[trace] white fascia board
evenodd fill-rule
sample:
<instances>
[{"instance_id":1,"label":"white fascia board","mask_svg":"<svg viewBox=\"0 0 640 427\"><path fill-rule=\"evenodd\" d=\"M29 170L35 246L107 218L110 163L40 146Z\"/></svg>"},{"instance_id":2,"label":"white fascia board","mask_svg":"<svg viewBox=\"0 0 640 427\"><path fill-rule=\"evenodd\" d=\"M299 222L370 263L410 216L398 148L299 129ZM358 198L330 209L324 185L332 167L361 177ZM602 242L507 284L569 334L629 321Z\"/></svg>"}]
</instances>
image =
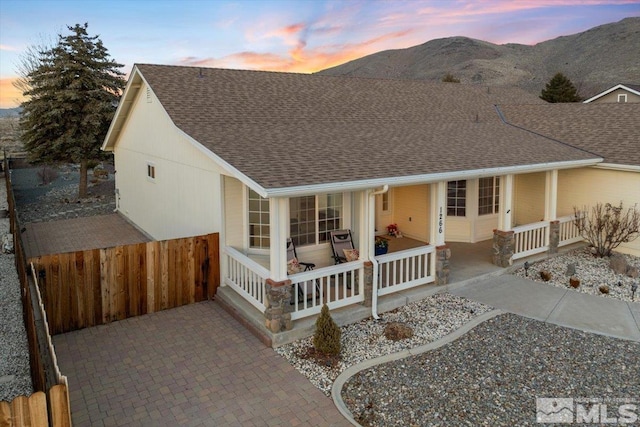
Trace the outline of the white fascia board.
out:
<instances>
[{"instance_id":1,"label":"white fascia board","mask_svg":"<svg viewBox=\"0 0 640 427\"><path fill-rule=\"evenodd\" d=\"M101 147L101 151L112 151L115 145L115 141L111 141L112 138L117 139L118 135L113 133L115 132L119 133L122 129L128 117L133 100L139 91L141 85L138 83L134 84L133 82L137 77L144 81L144 79L135 65L132 70L130 76L110 125ZM118 130L115 129L116 125L122 123ZM123 113L126 116L121 119L120 118ZM130 92L135 90L135 93Z\"/></svg>"},{"instance_id":2,"label":"white fascia board","mask_svg":"<svg viewBox=\"0 0 640 427\"><path fill-rule=\"evenodd\" d=\"M269 197L267 191L261 186L227 162L219 156L208 149L177 126L174 124L179 133L180 133L196 148L217 164L223 169L228 172L229 175L237 179L260 195L261 197L265 198Z\"/></svg>"},{"instance_id":3,"label":"white fascia board","mask_svg":"<svg viewBox=\"0 0 640 427\"><path fill-rule=\"evenodd\" d=\"M631 172L636 172L640 173L640 165L625 165L609 163L601 163L593 166L594 168L620 171Z\"/></svg>"},{"instance_id":4,"label":"white fascia board","mask_svg":"<svg viewBox=\"0 0 640 427\"><path fill-rule=\"evenodd\" d=\"M630 88L622 84L619 84L586 100L582 102L585 103L589 103L618 89L623 89L639 96L640 96L640 92Z\"/></svg>"},{"instance_id":5,"label":"white fascia board","mask_svg":"<svg viewBox=\"0 0 640 427\"><path fill-rule=\"evenodd\" d=\"M387 185L392 187L408 185L436 183L436 182L472 179L483 177L537 172L593 166L603 161L601 157L587 160L525 165L451 172L400 177L392 177L346 182L341 182L282 188L266 189L266 197L291 197L334 192L340 192L359 191Z\"/></svg>"}]
</instances>

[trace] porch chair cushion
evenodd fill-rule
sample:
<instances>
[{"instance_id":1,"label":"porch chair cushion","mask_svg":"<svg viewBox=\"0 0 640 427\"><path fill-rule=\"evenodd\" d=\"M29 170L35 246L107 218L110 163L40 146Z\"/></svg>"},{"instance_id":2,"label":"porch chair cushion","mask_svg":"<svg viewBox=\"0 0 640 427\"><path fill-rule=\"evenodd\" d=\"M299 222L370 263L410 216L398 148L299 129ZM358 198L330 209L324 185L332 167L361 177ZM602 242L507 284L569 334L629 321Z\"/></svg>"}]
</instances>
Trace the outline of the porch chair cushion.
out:
<instances>
[{"instance_id":1,"label":"porch chair cushion","mask_svg":"<svg viewBox=\"0 0 640 427\"><path fill-rule=\"evenodd\" d=\"M356 261L359 259L359 251L356 249L343 249L344 254L347 262Z\"/></svg>"},{"instance_id":2,"label":"porch chair cushion","mask_svg":"<svg viewBox=\"0 0 640 427\"><path fill-rule=\"evenodd\" d=\"M295 257L287 261L287 274L295 274L301 272L303 269L298 261L299 260Z\"/></svg>"}]
</instances>

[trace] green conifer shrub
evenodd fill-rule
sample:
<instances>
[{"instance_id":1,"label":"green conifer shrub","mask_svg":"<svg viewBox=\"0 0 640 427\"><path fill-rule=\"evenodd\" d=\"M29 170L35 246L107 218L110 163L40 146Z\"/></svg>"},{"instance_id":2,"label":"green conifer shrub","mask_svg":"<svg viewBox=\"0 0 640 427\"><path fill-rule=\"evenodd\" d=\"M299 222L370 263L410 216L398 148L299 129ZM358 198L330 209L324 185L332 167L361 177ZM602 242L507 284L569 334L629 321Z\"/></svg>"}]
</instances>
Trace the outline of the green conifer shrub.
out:
<instances>
[{"instance_id":1,"label":"green conifer shrub","mask_svg":"<svg viewBox=\"0 0 640 427\"><path fill-rule=\"evenodd\" d=\"M341 350L341 331L337 324L333 320L329 312L328 306L324 303L320 315L316 321L316 330L313 339L313 344L316 350L317 351L327 355L338 355Z\"/></svg>"}]
</instances>

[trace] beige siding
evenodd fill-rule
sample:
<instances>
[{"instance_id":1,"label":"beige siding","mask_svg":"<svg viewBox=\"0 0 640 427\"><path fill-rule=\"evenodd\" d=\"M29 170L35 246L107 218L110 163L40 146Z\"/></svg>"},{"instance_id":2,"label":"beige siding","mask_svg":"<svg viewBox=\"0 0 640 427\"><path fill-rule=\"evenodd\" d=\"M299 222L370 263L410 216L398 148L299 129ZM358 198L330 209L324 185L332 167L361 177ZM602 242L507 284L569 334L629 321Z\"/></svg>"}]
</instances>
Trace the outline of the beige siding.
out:
<instances>
[{"instance_id":1,"label":"beige siding","mask_svg":"<svg viewBox=\"0 0 640 427\"><path fill-rule=\"evenodd\" d=\"M637 204L638 209L640 209L640 172L627 172L593 168L578 169L558 171L558 216L569 215L573 213L573 207L583 208L585 206L592 206L597 202L619 204L621 200L626 208ZM640 238L625 244L620 247L620 252L631 253L640 256Z\"/></svg>"},{"instance_id":2,"label":"beige siding","mask_svg":"<svg viewBox=\"0 0 640 427\"><path fill-rule=\"evenodd\" d=\"M544 219L545 205L545 179L546 173L539 173L523 174L515 176L514 189L514 199L513 220L515 226L528 224L540 221Z\"/></svg>"},{"instance_id":3,"label":"beige siding","mask_svg":"<svg viewBox=\"0 0 640 427\"><path fill-rule=\"evenodd\" d=\"M474 232L474 242L478 242L486 240L493 238L493 230L498 227L498 214L490 214L486 215L478 216L475 223Z\"/></svg>"},{"instance_id":4,"label":"beige siding","mask_svg":"<svg viewBox=\"0 0 640 427\"><path fill-rule=\"evenodd\" d=\"M238 180L232 177L224 176L224 208L225 230L224 236L225 240L225 245L234 247L239 250L244 249L245 245L244 231L245 205L243 198L244 193L243 188L243 184Z\"/></svg>"},{"instance_id":5,"label":"beige siding","mask_svg":"<svg viewBox=\"0 0 640 427\"><path fill-rule=\"evenodd\" d=\"M429 185L418 185L399 187L394 189L394 213L393 218L399 229L405 236L424 241L429 241Z\"/></svg>"},{"instance_id":6,"label":"beige siding","mask_svg":"<svg viewBox=\"0 0 640 427\"><path fill-rule=\"evenodd\" d=\"M389 204L389 208L386 212L382 210L382 195L378 195L375 200L376 206L375 224L376 234L386 234L386 226L394 222L393 218L394 206L394 192L393 188L388 190Z\"/></svg>"},{"instance_id":7,"label":"beige siding","mask_svg":"<svg viewBox=\"0 0 640 427\"><path fill-rule=\"evenodd\" d=\"M216 165L188 141L174 126L153 94L147 95L146 87L142 87L114 150L116 172L116 188L119 193L118 210L155 239L170 239L220 231L221 218L220 205L220 174ZM155 181L147 178L147 166L150 162L155 168Z\"/></svg>"},{"instance_id":8,"label":"beige siding","mask_svg":"<svg viewBox=\"0 0 640 427\"><path fill-rule=\"evenodd\" d=\"M640 102L640 96L620 88L608 94L596 99L590 102L595 103L615 103L619 102L618 99L618 95L625 94L627 95L626 103L636 103Z\"/></svg>"}]
</instances>

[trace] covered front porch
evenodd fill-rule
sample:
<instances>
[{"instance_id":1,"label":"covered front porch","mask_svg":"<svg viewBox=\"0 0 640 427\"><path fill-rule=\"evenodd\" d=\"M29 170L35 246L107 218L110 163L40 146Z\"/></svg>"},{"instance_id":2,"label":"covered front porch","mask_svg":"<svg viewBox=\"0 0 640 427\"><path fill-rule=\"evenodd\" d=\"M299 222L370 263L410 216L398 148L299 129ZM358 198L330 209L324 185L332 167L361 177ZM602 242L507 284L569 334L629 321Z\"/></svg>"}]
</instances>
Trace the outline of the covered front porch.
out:
<instances>
[{"instance_id":1,"label":"covered front porch","mask_svg":"<svg viewBox=\"0 0 640 427\"><path fill-rule=\"evenodd\" d=\"M515 226L514 209L523 203L515 201L514 175L478 179L467 183L444 181L395 188L395 196L390 198L388 186L338 193L264 198L236 179L226 177L223 183L225 199L221 254L222 286L218 293L227 300L249 305L260 320L256 325L272 332L274 337L306 319L314 319L326 303L333 313L342 312L348 318L362 312L373 315L434 292L449 283L462 281L489 273L497 273L518 259L540 253L552 253L562 246L580 240L570 216L556 218L557 171L547 171L543 176L542 196L535 192L543 210L543 220ZM329 240L330 230L351 230L354 247L360 253L356 260L335 264ZM288 270L287 240L294 240L299 262L313 264L314 268L299 272ZM405 237L386 236L385 223L396 222L404 221ZM382 234L389 243L388 254L376 255L374 239ZM463 235L465 220L469 225L470 234ZM469 193L460 195L460 187Z\"/></svg>"}]
</instances>

